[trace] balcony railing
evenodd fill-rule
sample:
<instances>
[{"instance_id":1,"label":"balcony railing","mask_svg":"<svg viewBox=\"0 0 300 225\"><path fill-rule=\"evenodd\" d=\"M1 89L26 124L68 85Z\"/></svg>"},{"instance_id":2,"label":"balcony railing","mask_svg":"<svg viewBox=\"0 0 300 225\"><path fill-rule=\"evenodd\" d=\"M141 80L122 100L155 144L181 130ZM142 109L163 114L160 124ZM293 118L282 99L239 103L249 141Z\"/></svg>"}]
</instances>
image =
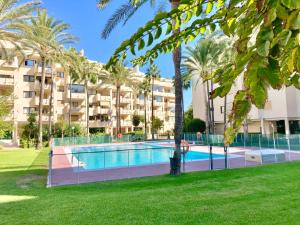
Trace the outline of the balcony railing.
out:
<instances>
[{"instance_id":1,"label":"balcony railing","mask_svg":"<svg viewBox=\"0 0 300 225\"><path fill-rule=\"evenodd\" d=\"M0 78L0 85L6 85L13 86L14 84L14 79L12 78Z\"/></svg>"}]
</instances>

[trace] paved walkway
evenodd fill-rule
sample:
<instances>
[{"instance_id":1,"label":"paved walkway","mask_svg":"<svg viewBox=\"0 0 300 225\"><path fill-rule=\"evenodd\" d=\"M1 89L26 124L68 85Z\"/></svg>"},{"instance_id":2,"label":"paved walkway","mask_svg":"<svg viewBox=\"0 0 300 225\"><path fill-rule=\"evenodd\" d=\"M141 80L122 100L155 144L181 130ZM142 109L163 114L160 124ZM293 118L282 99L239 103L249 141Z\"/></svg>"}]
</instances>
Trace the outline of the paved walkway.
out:
<instances>
[{"instance_id":1,"label":"paved walkway","mask_svg":"<svg viewBox=\"0 0 300 225\"><path fill-rule=\"evenodd\" d=\"M54 154L52 162L52 170L48 177L48 186L56 186L86 183L104 181L116 180L161 175L169 173L170 167L169 163L140 166L134 166L121 168L117 168L87 171L80 164L80 162L75 161L75 156L73 159L71 154L67 154L63 147L59 147L54 149ZM253 166L260 165L260 163L245 161L244 155L245 151L243 148L230 148L228 163L229 168L238 168L248 166ZM210 164L209 160L200 160L198 161L192 161L186 162L183 168L185 172L200 171L210 170ZM214 169L224 169L225 167L224 159L215 159L213 162ZM300 160L300 153L294 152L286 153L286 159L296 160ZM208 152L208 146L193 146L192 150L197 151ZM223 148L221 147L213 147L213 153L223 153ZM77 166L81 167L78 173ZM251 152L251 149L246 150Z\"/></svg>"}]
</instances>

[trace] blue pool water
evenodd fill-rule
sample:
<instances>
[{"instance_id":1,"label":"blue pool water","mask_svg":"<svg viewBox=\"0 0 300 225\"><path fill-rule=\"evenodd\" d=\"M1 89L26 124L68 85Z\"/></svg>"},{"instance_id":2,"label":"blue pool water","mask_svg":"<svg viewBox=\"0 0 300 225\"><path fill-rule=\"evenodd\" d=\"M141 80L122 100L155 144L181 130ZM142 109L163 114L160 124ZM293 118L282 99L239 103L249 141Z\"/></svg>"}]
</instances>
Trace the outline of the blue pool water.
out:
<instances>
[{"instance_id":1,"label":"blue pool water","mask_svg":"<svg viewBox=\"0 0 300 225\"><path fill-rule=\"evenodd\" d=\"M173 148L158 145L148 144L131 144L113 145L103 146L81 147L72 148L71 150L76 160L83 164L84 169L90 170L99 169L112 168L143 165L163 163L168 163L170 158L173 154ZM204 152L189 151L186 155L185 161L203 160L209 159L209 154ZM213 158L223 158L223 155L213 154Z\"/></svg>"}]
</instances>

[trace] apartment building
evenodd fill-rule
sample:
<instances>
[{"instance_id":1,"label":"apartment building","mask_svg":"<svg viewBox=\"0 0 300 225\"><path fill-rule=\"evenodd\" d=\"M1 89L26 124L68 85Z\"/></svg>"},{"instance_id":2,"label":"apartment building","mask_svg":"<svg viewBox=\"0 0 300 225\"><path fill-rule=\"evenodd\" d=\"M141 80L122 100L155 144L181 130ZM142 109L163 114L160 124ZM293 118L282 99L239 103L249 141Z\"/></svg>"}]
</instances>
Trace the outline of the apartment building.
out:
<instances>
[{"instance_id":1,"label":"apartment building","mask_svg":"<svg viewBox=\"0 0 300 225\"><path fill-rule=\"evenodd\" d=\"M88 117L90 129L98 129L111 134L116 134L116 90L114 86L106 84L88 84L88 91L83 84L70 82L70 77L59 64L47 66L46 72L45 91L43 98L43 115L42 120L44 124L49 124L51 85L53 81L53 95L52 102L53 108L51 122L63 121L68 124L70 118L72 123L78 123L86 127ZM7 119L13 122L14 132L14 138L20 135L20 128L26 123L29 113L34 112L38 110L41 73L41 67L37 64L37 59L33 58L27 59L20 64L18 57L14 57L11 61L0 60L0 89L12 88L14 97L13 102L13 109L11 114ZM162 132L173 130L175 118L175 96L172 81L173 80L162 78L154 82L154 115L165 122ZM134 87L123 85L121 88L121 93L120 108L122 133L133 131L132 116L136 114L143 116L145 107L146 107L148 121L150 123L151 113L151 93L145 104L143 98ZM135 67L133 77L137 80L142 80L145 75ZM150 126L148 122L148 133L150 132ZM139 127L143 128L142 122Z\"/></svg>"},{"instance_id":2,"label":"apartment building","mask_svg":"<svg viewBox=\"0 0 300 225\"><path fill-rule=\"evenodd\" d=\"M288 134L293 134L300 133L300 90L293 87L285 87L280 90L274 90L270 88L268 91L268 98L264 109L257 109L254 105L252 108L248 116L248 117L240 131L248 130L249 133L255 133L270 134L275 133ZM194 117L199 118L205 121L207 120L207 92L206 85L201 82L197 82L197 77L194 77L193 82L192 101ZM216 133L223 134L224 126L224 98L217 97L213 102L214 107L215 129ZM227 119L231 109L235 94L237 91L242 89L242 77L240 77L234 85L227 97L227 102L226 106L227 110Z\"/></svg>"}]
</instances>

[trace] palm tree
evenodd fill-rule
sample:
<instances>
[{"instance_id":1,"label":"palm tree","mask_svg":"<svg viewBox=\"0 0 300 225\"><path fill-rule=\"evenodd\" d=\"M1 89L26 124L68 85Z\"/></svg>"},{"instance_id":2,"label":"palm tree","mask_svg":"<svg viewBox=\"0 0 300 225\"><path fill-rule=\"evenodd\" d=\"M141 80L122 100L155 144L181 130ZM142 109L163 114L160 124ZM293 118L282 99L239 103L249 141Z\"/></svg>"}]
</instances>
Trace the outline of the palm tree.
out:
<instances>
[{"instance_id":1,"label":"palm tree","mask_svg":"<svg viewBox=\"0 0 300 225\"><path fill-rule=\"evenodd\" d=\"M36 17L30 19L30 22L26 23L19 23L17 27L22 29L21 37L26 40L26 45L32 50L32 54L37 54L39 57L39 62L42 68L41 82L40 83L39 106L38 137L38 142L37 147L39 150L42 146L42 115L43 103L44 91L46 72L46 68L47 64L60 54L63 54L64 45L69 44L73 44L75 39L73 36L66 32L69 28L69 25L57 20L53 17L49 17L46 10L40 9L37 13Z\"/></svg>"},{"instance_id":2,"label":"palm tree","mask_svg":"<svg viewBox=\"0 0 300 225\"><path fill-rule=\"evenodd\" d=\"M85 87L86 99L86 115L87 113L86 120L86 126L87 136L89 136L89 99L88 84L91 83L96 84L98 80L99 76L99 71L100 67L97 63L89 61L87 58L80 54L76 61L75 72L77 73L78 81L83 82Z\"/></svg>"},{"instance_id":3,"label":"palm tree","mask_svg":"<svg viewBox=\"0 0 300 225\"><path fill-rule=\"evenodd\" d=\"M187 52L184 58L183 66L185 67L187 72L184 77L184 80L191 80L193 76L196 76L196 85L201 81L205 81L216 69L221 67L227 63L232 62L234 54L232 44L232 40L225 37L216 33L212 33L207 39L200 40L195 47L188 47ZM210 95L213 90L213 83L209 84L206 80L206 87L204 87L204 93L206 101L206 117L207 129L206 134L214 132L214 119L213 100ZM226 103L226 95L224 100Z\"/></svg>"},{"instance_id":4,"label":"palm tree","mask_svg":"<svg viewBox=\"0 0 300 225\"><path fill-rule=\"evenodd\" d=\"M148 94L149 94L151 90L150 89L150 81L149 77L145 77L145 78L142 83L141 82L139 86L140 92L140 94L143 94L144 100L144 138L146 141L147 137L147 106Z\"/></svg>"},{"instance_id":5,"label":"palm tree","mask_svg":"<svg viewBox=\"0 0 300 225\"><path fill-rule=\"evenodd\" d=\"M202 80L205 80L212 72L216 67L220 66L220 56L224 49L224 43L219 43L212 38L210 39L203 39L198 42L195 47L187 47L187 51L184 57L184 61L183 65L188 71L183 80L191 80L194 75L197 75L197 83ZM207 80L206 83L206 89L205 93L207 118L206 117L207 125L207 134L214 130L213 112L212 108L213 104L210 99L211 88L213 88L212 83L210 86Z\"/></svg>"},{"instance_id":6,"label":"palm tree","mask_svg":"<svg viewBox=\"0 0 300 225\"><path fill-rule=\"evenodd\" d=\"M123 85L127 85L131 86L132 82L130 78L131 73L130 69L126 68L121 62L118 62L115 66L111 67L110 67L108 71L102 70L100 74L104 77L106 73L106 83L114 85L116 89L116 122L117 120L116 127L116 134L121 134L121 119L120 106L121 86Z\"/></svg>"},{"instance_id":7,"label":"palm tree","mask_svg":"<svg viewBox=\"0 0 300 225\"><path fill-rule=\"evenodd\" d=\"M182 110L183 112L182 101L183 96L182 93L182 86L181 69L180 71L182 57L181 52L181 45L173 51L172 55L175 73L175 146L176 146L174 154L175 164L173 168L171 168L171 174L176 175L180 174L181 156L181 137L183 125L182 124L183 119ZM136 0L134 1L130 0L126 0L125 4L122 4L112 16L108 21L102 33L102 38L107 38L116 25L122 22L126 23L135 13L141 6L150 1L151 6L154 6L156 1L154 0ZM112 0L98 0L98 6L101 10L106 7L110 4ZM181 0L165 0L171 4L171 8L175 9L179 7ZM180 32L180 28L176 28L178 29L173 29L173 34L175 35ZM173 24L176 24L176 18L174 18Z\"/></svg>"},{"instance_id":8,"label":"palm tree","mask_svg":"<svg viewBox=\"0 0 300 225\"><path fill-rule=\"evenodd\" d=\"M158 68L154 63L150 63L150 65L148 69L147 68L146 76L146 80L147 78L152 81L151 86L151 121L153 121L154 117L154 82L155 80L160 78L160 72ZM151 127L152 140L154 140L154 130L152 124Z\"/></svg>"},{"instance_id":9,"label":"palm tree","mask_svg":"<svg viewBox=\"0 0 300 225\"><path fill-rule=\"evenodd\" d=\"M16 50L21 50L22 40L18 35L20 31L22 31L18 25L20 21L25 21L31 18L33 12L39 4L39 1L34 1L28 2L24 4L17 4L22 1L16 0L2 0L0 3L0 49L2 57L6 58L9 54L7 51L6 44L2 41L7 41L13 45Z\"/></svg>"}]
</instances>

